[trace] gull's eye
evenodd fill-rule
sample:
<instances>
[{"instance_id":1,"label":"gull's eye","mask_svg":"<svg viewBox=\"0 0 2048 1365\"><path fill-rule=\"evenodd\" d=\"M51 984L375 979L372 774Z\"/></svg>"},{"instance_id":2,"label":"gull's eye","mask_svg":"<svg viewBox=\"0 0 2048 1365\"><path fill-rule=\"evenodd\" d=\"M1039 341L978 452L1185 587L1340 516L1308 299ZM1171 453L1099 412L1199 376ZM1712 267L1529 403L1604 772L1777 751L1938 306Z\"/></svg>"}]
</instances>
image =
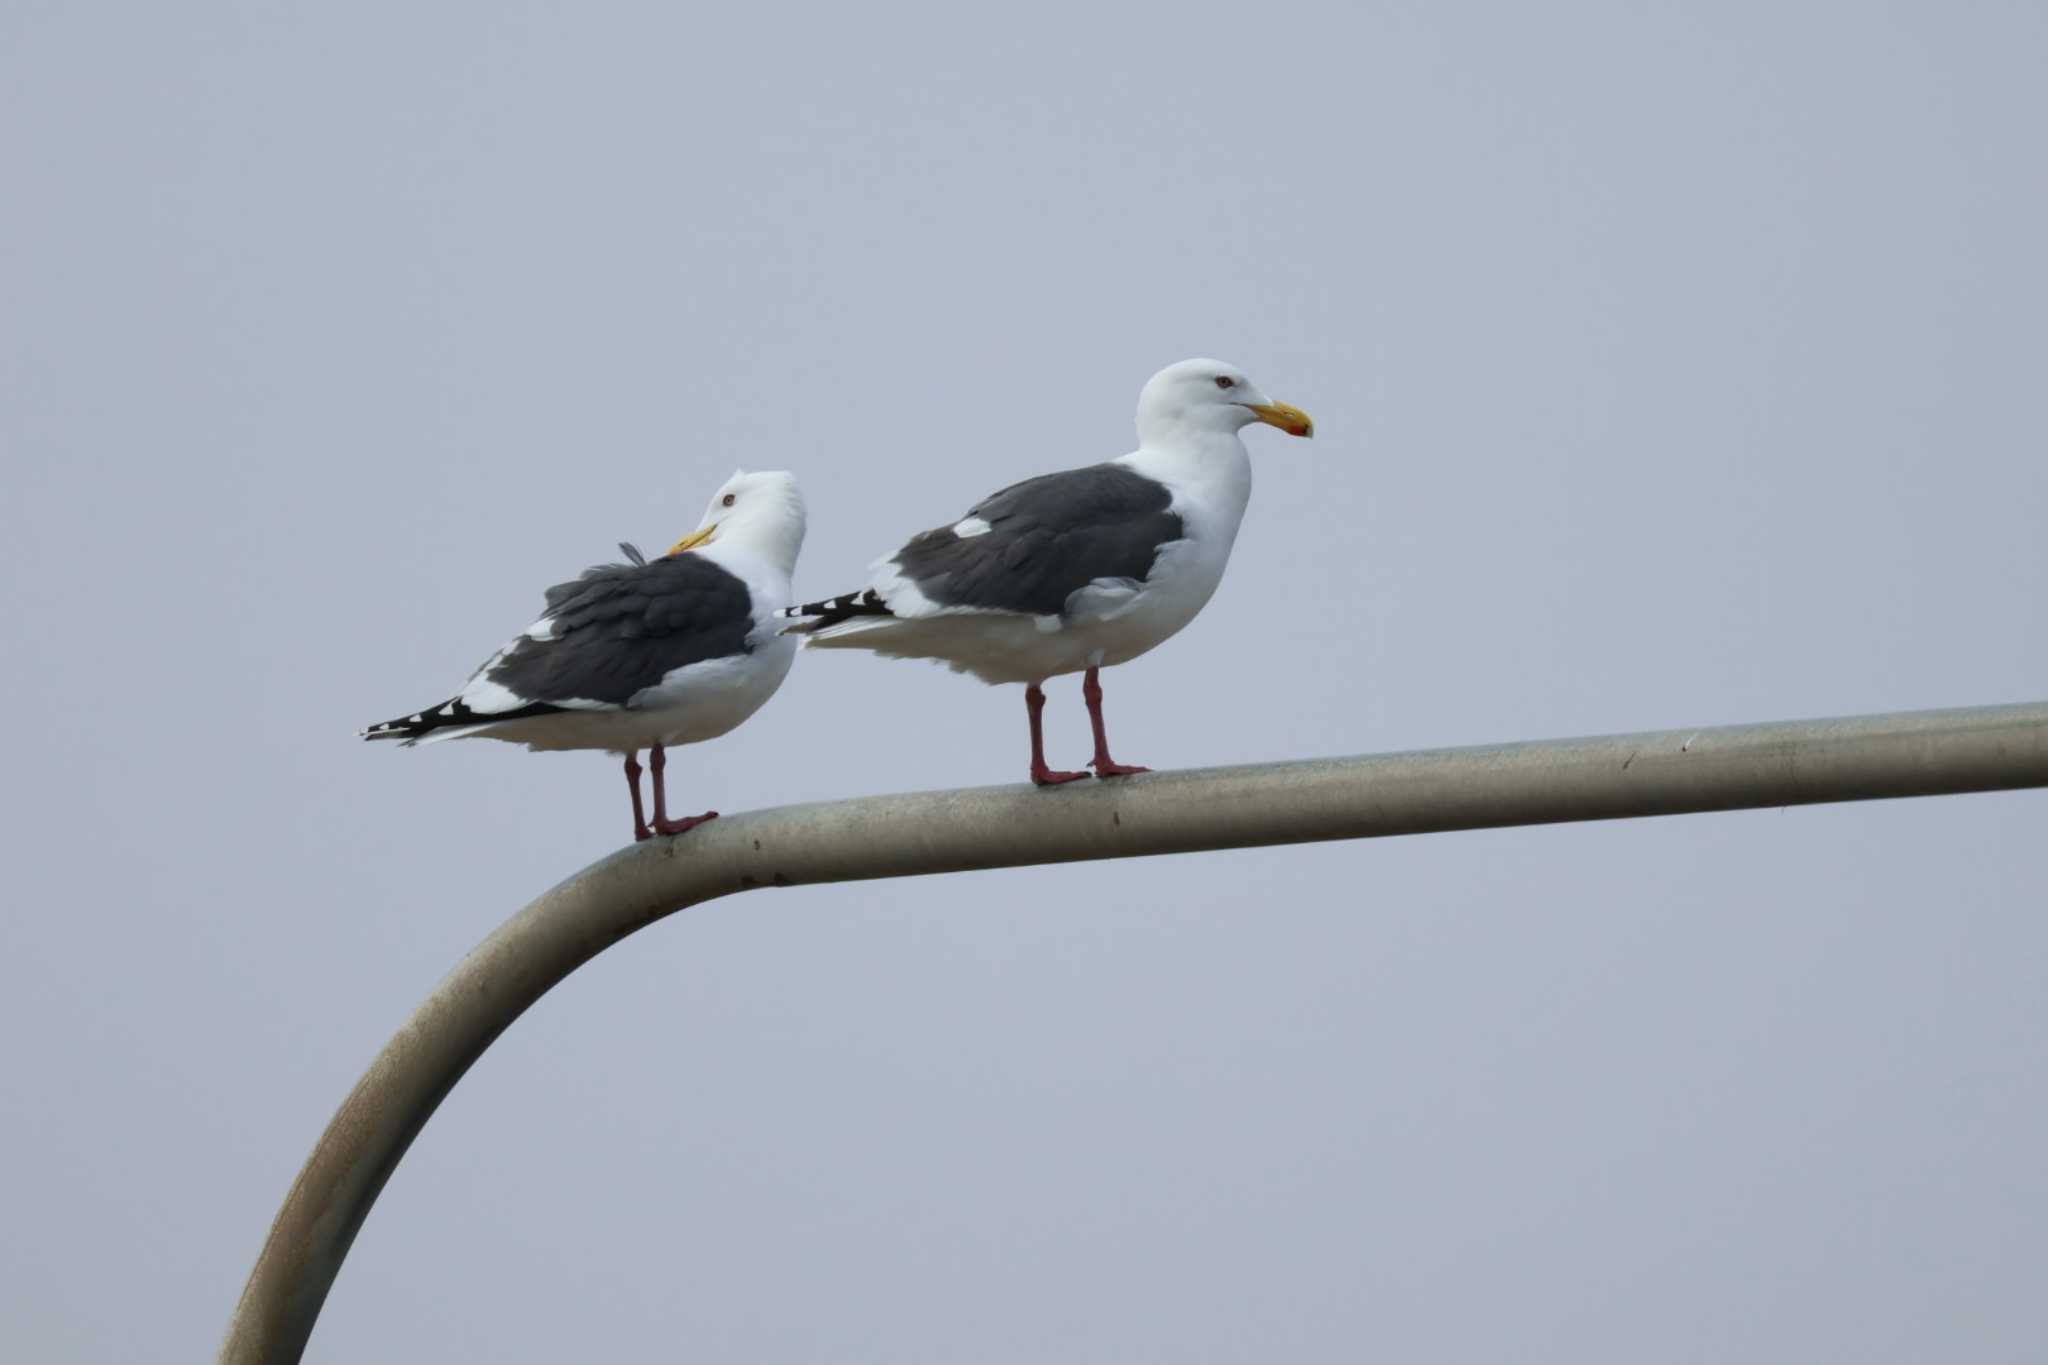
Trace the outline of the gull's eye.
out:
<instances>
[{"instance_id":1,"label":"gull's eye","mask_svg":"<svg viewBox=\"0 0 2048 1365\"><path fill-rule=\"evenodd\" d=\"M1214 382L1219 389L1227 390L1235 387L1235 380L1228 376L1219 376L1215 377Z\"/></svg>"},{"instance_id":2,"label":"gull's eye","mask_svg":"<svg viewBox=\"0 0 2048 1365\"><path fill-rule=\"evenodd\" d=\"M732 493L728 493L722 496L721 502L722 506L730 508L735 504L736 498L736 494Z\"/></svg>"}]
</instances>

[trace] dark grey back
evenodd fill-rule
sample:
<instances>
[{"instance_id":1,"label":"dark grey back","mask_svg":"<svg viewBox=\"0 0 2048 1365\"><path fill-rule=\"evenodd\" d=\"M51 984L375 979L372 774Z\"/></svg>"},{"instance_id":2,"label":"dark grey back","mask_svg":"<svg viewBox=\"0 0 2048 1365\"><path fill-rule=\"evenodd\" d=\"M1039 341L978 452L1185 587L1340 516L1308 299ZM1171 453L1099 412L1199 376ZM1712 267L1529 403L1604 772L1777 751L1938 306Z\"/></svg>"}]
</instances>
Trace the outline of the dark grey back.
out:
<instances>
[{"instance_id":1,"label":"dark grey back","mask_svg":"<svg viewBox=\"0 0 2048 1365\"><path fill-rule=\"evenodd\" d=\"M974 507L969 515L990 523L988 533L962 538L949 527L927 531L909 541L892 560L928 598L939 604L1050 615L1061 614L1071 593L1098 579L1145 580L1162 545L1183 538L1182 519L1167 510L1172 498L1168 488L1121 465L1103 464L1036 477L1005 488Z\"/></svg>"},{"instance_id":2,"label":"dark grey back","mask_svg":"<svg viewBox=\"0 0 2048 1365\"><path fill-rule=\"evenodd\" d=\"M489 679L532 701L553 702L580 699L619 704L675 668L750 651L747 638L753 627L752 598L743 580L699 555L684 554L645 563L600 566L546 591L547 616L555 623L555 639L522 639L487 671Z\"/></svg>"}]
</instances>

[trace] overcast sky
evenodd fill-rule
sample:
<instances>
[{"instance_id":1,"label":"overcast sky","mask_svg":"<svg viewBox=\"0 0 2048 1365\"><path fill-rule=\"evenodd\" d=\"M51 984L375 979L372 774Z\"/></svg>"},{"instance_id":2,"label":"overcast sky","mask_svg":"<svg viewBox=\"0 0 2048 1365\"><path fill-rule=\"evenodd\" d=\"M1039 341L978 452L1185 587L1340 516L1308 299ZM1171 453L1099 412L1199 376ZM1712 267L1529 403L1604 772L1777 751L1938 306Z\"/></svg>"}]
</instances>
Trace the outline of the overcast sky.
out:
<instances>
[{"instance_id":1,"label":"overcast sky","mask_svg":"<svg viewBox=\"0 0 2048 1365\"><path fill-rule=\"evenodd\" d=\"M614 763L476 743L405 752L355 741L360 725L441 698L538 607L540 589L634 541L667 545L736 465L796 470L813 512L799 591L846 591L874 556L1016 477L1125 452L1138 385L1170 360L1214 354L1316 417L1315 442L1250 431L1258 486L1223 589L1187 633L1105 678L1118 758L1171 767L2048 696L2046 10L2039 3L1057 7L12 4L0 8L0 544L8 606L1 1096L0 1355L23 1362L192 1361L212 1352L270 1219L316 1135L375 1051L459 955L529 898L622 842L628 816ZM2041 856L2048 796L2029 793L1420 838L756 894L678 916L595 961L513 1027L442 1107L371 1214L315 1334L309 1360L1238 1361L2039 1361L2048 1351L2048 933ZM676 754L670 780L684 811L1021 779L1022 699L923 665L819 653L736 735ZM1077 685L1061 681L1047 713L1056 765L1088 752Z\"/></svg>"}]
</instances>

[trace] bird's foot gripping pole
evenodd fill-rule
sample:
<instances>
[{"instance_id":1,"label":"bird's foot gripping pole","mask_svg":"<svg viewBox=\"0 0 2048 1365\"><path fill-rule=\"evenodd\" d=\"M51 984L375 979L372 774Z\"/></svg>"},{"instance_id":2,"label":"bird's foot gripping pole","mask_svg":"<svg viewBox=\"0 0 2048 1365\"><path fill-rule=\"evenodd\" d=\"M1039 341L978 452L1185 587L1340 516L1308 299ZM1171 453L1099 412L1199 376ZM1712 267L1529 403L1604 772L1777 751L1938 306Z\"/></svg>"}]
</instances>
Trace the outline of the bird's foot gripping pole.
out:
<instances>
[{"instance_id":1,"label":"bird's foot gripping pole","mask_svg":"<svg viewBox=\"0 0 2048 1365\"><path fill-rule=\"evenodd\" d=\"M1025 694L1031 739L1031 757L1030 778L1037 786L1050 786L1078 780L1089 775L1084 771L1063 771L1050 769L1046 764L1043 751L1042 713L1047 700L1039 684L1028 684Z\"/></svg>"},{"instance_id":2,"label":"bird's foot gripping pole","mask_svg":"<svg viewBox=\"0 0 2048 1365\"><path fill-rule=\"evenodd\" d=\"M1098 678L1098 668L1090 667L1084 675L1083 695L1090 715L1095 751L1091 764L1097 777L1102 778L1146 773L1153 770L1145 766L1121 764L1114 761L1109 754L1105 726L1101 706L1103 695Z\"/></svg>"},{"instance_id":3,"label":"bird's foot gripping pole","mask_svg":"<svg viewBox=\"0 0 2048 1365\"><path fill-rule=\"evenodd\" d=\"M666 761L664 748L658 744L650 747L650 767L652 778L654 813L650 834L667 836L682 834L718 816L718 811L708 811L702 814L671 820L666 815L665 774ZM636 838L648 836L639 835L636 830Z\"/></svg>"}]
</instances>

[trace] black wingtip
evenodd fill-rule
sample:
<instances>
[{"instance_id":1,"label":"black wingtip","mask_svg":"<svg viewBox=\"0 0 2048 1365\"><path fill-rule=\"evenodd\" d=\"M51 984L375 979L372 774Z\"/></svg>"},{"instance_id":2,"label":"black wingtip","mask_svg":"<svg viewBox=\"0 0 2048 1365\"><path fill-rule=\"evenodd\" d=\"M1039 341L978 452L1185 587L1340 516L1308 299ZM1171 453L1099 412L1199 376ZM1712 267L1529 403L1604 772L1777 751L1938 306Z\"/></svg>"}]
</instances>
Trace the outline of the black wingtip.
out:
<instances>
[{"instance_id":1,"label":"black wingtip","mask_svg":"<svg viewBox=\"0 0 2048 1365\"><path fill-rule=\"evenodd\" d=\"M895 615L873 588L815 602L788 607L777 613L784 618L799 621L801 626L791 628L807 633L826 628L857 617L887 617Z\"/></svg>"},{"instance_id":2,"label":"black wingtip","mask_svg":"<svg viewBox=\"0 0 2048 1365\"><path fill-rule=\"evenodd\" d=\"M358 738L367 741L394 739L413 739L436 728L431 722L428 712L412 716L393 719L372 724L358 732Z\"/></svg>"},{"instance_id":3,"label":"black wingtip","mask_svg":"<svg viewBox=\"0 0 2048 1365\"><path fill-rule=\"evenodd\" d=\"M438 731L527 719L558 713L563 708L542 702L532 702L513 710L485 713L473 711L461 698L457 697L420 712L377 723L360 733L365 740L399 739L409 746Z\"/></svg>"}]
</instances>

